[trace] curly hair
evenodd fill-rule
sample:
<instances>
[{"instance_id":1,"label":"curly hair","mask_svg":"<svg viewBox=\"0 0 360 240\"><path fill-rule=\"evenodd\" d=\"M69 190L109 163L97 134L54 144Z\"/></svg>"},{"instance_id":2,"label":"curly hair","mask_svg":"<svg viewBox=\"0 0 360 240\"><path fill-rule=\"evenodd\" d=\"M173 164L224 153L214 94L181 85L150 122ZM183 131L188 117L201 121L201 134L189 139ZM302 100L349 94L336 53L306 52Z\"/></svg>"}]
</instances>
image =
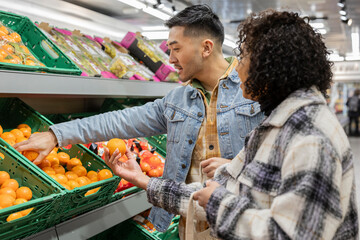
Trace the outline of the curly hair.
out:
<instances>
[{"instance_id":1,"label":"curly hair","mask_svg":"<svg viewBox=\"0 0 360 240\"><path fill-rule=\"evenodd\" d=\"M330 53L322 40L321 34L314 31L308 23L310 19L299 17L298 13L288 12L278 12L272 9L268 9L257 14L253 14L240 24L238 29L239 33L238 49L241 57L248 53L250 54L250 63L248 77L244 84L246 93L251 94L252 98L257 98L260 104L269 100L275 103L279 103L285 99L288 95L297 90L303 88L309 89L310 87L315 86L326 96L326 90L329 88L332 81L332 73L331 68L333 63L328 60L328 56Z\"/></svg>"}]
</instances>

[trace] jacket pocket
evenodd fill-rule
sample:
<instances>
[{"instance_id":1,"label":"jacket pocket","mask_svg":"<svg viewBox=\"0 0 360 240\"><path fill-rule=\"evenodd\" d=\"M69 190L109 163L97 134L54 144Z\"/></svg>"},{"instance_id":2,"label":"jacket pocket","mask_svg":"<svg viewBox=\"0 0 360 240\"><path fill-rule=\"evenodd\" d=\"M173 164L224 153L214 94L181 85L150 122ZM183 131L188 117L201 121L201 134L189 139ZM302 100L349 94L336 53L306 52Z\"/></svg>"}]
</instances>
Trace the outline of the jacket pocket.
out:
<instances>
[{"instance_id":1,"label":"jacket pocket","mask_svg":"<svg viewBox=\"0 0 360 240\"><path fill-rule=\"evenodd\" d=\"M250 104L242 105L240 106L235 108L235 112L240 135L240 136L244 138L250 131L260 124L261 121L263 117L263 115L261 112L260 105L258 104L252 103L254 104Z\"/></svg>"},{"instance_id":2,"label":"jacket pocket","mask_svg":"<svg viewBox=\"0 0 360 240\"><path fill-rule=\"evenodd\" d=\"M164 114L167 120L167 141L170 142L179 142L182 131L183 133L184 121L186 120L187 116L181 112L176 109L172 108L166 108Z\"/></svg>"}]
</instances>

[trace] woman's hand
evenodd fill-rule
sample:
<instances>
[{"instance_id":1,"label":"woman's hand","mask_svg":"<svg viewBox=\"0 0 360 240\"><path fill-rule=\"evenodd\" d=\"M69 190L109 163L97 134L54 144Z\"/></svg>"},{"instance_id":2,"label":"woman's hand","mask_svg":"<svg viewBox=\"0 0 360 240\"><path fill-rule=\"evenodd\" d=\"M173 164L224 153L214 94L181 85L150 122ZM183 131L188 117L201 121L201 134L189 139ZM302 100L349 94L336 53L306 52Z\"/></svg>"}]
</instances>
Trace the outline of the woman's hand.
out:
<instances>
[{"instance_id":1,"label":"woman's hand","mask_svg":"<svg viewBox=\"0 0 360 240\"><path fill-rule=\"evenodd\" d=\"M198 201L199 205L206 209L207 204L212 194L215 190L217 187L221 186L220 184L214 181L208 180L206 183L206 187L194 193L193 199Z\"/></svg>"},{"instance_id":2,"label":"woman's hand","mask_svg":"<svg viewBox=\"0 0 360 240\"><path fill-rule=\"evenodd\" d=\"M124 162L118 161L122 154L119 154L119 150L117 148L111 157L109 155L109 151L106 147L105 150L105 162L112 170L114 174L124 179L138 187L142 188L146 190L148 182L149 182L150 178L143 173L139 165L136 161L135 155L131 152L130 152L128 148L126 154L128 158L128 161Z\"/></svg>"}]
</instances>

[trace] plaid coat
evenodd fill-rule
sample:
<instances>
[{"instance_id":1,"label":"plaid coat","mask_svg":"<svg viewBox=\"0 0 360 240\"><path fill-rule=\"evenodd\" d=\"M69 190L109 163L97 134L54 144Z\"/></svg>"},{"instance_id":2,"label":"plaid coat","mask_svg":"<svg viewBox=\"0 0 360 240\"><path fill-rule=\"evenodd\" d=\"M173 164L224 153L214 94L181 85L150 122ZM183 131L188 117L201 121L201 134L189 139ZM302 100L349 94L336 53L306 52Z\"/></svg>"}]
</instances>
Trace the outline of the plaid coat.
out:
<instances>
[{"instance_id":1,"label":"plaid coat","mask_svg":"<svg viewBox=\"0 0 360 240\"><path fill-rule=\"evenodd\" d=\"M356 201L353 161L353 157L347 137L337 119L327 106L324 98L318 90L312 88L306 91L301 89L293 93L285 100L256 128L249 135L246 140L244 149L229 163L217 169L215 178L222 186L217 188L211 196L206 208L206 213L199 205L196 211L198 219L206 218L210 225L213 235L223 239L358 239L358 217ZM149 183L147 195L150 203L162 207L171 212L184 215L186 211L190 194L202 187L200 183L189 184L177 183L172 181L152 178Z\"/></svg>"}]
</instances>

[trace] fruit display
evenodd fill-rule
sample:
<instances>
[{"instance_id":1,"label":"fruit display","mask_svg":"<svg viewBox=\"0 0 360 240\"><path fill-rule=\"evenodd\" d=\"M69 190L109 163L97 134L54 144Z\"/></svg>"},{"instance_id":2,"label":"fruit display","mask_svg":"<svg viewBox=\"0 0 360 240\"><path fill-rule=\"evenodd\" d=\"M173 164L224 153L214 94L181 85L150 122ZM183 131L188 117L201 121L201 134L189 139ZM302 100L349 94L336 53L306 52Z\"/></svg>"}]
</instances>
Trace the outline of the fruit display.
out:
<instances>
[{"instance_id":1,"label":"fruit display","mask_svg":"<svg viewBox=\"0 0 360 240\"><path fill-rule=\"evenodd\" d=\"M30 201L33 196L32 190L28 187L24 186L19 186L19 183L14 179L10 179L10 174L6 171L0 171L0 210L3 209ZM25 210L18 212L13 213L8 216L6 220L7 222L12 221L25 216L29 214L34 208L30 208ZM3 154L1 157L5 160Z\"/></svg>"},{"instance_id":2,"label":"fruit display","mask_svg":"<svg viewBox=\"0 0 360 240\"><path fill-rule=\"evenodd\" d=\"M149 70L143 66L141 64L137 63L135 59L129 55L124 53L118 53L115 58L114 58L110 64L110 71L116 75L117 77L121 78L145 80L151 80L153 75L150 70Z\"/></svg>"},{"instance_id":3,"label":"fruit display","mask_svg":"<svg viewBox=\"0 0 360 240\"><path fill-rule=\"evenodd\" d=\"M16 32L5 26L4 24L0 22L0 62L4 63L19 64L27 65L32 66L46 66L38 60L23 43L20 35Z\"/></svg>"},{"instance_id":4,"label":"fruit display","mask_svg":"<svg viewBox=\"0 0 360 240\"><path fill-rule=\"evenodd\" d=\"M72 191L75 188L80 187L99 181L114 177L111 171L107 169L103 169L96 171L91 170L89 171L84 167L80 159L75 157L71 157L66 153L61 151L57 148L54 148L42 161L38 166L42 170L65 188ZM1 138L12 146L16 143L27 140L31 135L31 129L29 125L25 124L21 124L9 132L4 132L1 134ZM20 153L32 162L38 157L38 153L31 150ZM85 196L92 194L98 191L99 187L88 191Z\"/></svg>"}]
</instances>

